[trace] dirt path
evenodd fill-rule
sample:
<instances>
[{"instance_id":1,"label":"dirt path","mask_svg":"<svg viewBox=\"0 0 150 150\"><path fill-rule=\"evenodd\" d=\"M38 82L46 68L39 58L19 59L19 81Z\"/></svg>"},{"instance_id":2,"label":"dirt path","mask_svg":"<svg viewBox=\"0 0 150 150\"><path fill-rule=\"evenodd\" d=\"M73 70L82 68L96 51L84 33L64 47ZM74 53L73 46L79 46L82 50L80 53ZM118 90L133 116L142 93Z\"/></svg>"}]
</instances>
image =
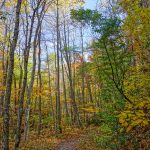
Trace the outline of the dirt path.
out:
<instances>
[{"instance_id":1,"label":"dirt path","mask_svg":"<svg viewBox=\"0 0 150 150\"><path fill-rule=\"evenodd\" d=\"M76 148L80 143L80 138L76 138L78 139L72 139L62 142L59 144L58 145L55 149L56 150L76 150Z\"/></svg>"},{"instance_id":2,"label":"dirt path","mask_svg":"<svg viewBox=\"0 0 150 150\"><path fill-rule=\"evenodd\" d=\"M97 130L98 129L94 127L92 128L89 129L91 130L87 129L89 130L80 131L82 130L76 131L72 132L74 133L68 134L67 138L65 138L59 142L57 146L56 144L56 147L52 150L100 150L96 145L91 139L92 138L90 138L88 133L95 133Z\"/></svg>"},{"instance_id":3,"label":"dirt path","mask_svg":"<svg viewBox=\"0 0 150 150\"><path fill-rule=\"evenodd\" d=\"M77 138L69 139L66 141L64 141L57 145L55 149L53 150L77 150L77 146L80 144L80 140L84 137L81 137Z\"/></svg>"}]
</instances>

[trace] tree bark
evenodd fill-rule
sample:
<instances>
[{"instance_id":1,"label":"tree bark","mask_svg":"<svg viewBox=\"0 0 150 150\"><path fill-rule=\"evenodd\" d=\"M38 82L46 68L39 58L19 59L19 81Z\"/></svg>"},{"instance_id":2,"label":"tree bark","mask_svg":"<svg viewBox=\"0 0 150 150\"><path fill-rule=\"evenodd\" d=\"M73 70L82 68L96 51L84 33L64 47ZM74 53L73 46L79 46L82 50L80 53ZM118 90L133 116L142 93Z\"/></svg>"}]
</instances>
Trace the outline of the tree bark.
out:
<instances>
[{"instance_id":1,"label":"tree bark","mask_svg":"<svg viewBox=\"0 0 150 150\"><path fill-rule=\"evenodd\" d=\"M41 68L41 40L40 42L41 38L41 27L40 30L38 37L38 46L39 50L38 55L38 71L39 85L39 94L38 101L39 99L38 104L39 109L38 107L39 110L38 111L39 116L38 125L38 135L40 135L41 130L42 116L41 107L42 93L42 83Z\"/></svg>"},{"instance_id":2,"label":"tree bark","mask_svg":"<svg viewBox=\"0 0 150 150\"><path fill-rule=\"evenodd\" d=\"M38 7L36 7L33 12L32 18L31 19L31 23L30 30L28 30L29 23L28 22L28 14L26 14L26 21L27 21L25 42L24 57L24 70L23 81L21 90L19 98L18 114L17 119L17 125L15 139L15 150L18 150L19 148L20 141L21 137L21 129L22 121L23 111L24 97L25 91L27 84L28 67L28 62L29 54L31 46L32 35L33 33L33 28L35 17L36 12ZM28 31L29 33L29 39L28 36Z\"/></svg>"},{"instance_id":3,"label":"tree bark","mask_svg":"<svg viewBox=\"0 0 150 150\"><path fill-rule=\"evenodd\" d=\"M60 65L59 59L59 55L60 47L59 49L60 44L60 40L59 29L59 0L57 0L57 5L56 3L57 11L57 18L56 16L57 22L56 26L57 34L57 90L56 105L56 124L55 129L56 127L55 131L56 129L56 134L58 134L62 132L61 123L61 108L60 104L61 106L60 101L60 68L59 64Z\"/></svg>"},{"instance_id":4,"label":"tree bark","mask_svg":"<svg viewBox=\"0 0 150 150\"><path fill-rule=\"evenodd\" d=\"M18 39L19 31L20 16L20 12L21 8L22 0L17 0L16 13L15 24L14 31L13 40L10 47L9 60L9 66L7 79L6 88L4 103L3 120L3 134L2 149L5 150L9 150L9 126L10 114L9 116L10 103L11 91L12 81L14 66L14 54L16 47Z\"/></svg>"},{"instance_id":5,"label":"tree bark","mask_svg":"<svg viewBox=\"0 0 150 150\"><path fill-rule=\"evenodd\" d=\"M24 136L24 140L27 140L28 136L29 129L29 125L30 111L30 103L31 95L33 87L35 74L36 64L36 60L37 44L37 40L39 32L40 29L42 24L43 18L44 17L43 13L45 6L45 2L40 13L39 15L37 11L36 11L37 16L38 20L38 21L35 33L33 45L33 64L32 69L31 78L30 82L29 87L27 85L27 99L26 106L25 121L25 129ZM41 2L39 1L37 5L37 10L39 9L39 6Z\"/></svg>"}]
</instances>

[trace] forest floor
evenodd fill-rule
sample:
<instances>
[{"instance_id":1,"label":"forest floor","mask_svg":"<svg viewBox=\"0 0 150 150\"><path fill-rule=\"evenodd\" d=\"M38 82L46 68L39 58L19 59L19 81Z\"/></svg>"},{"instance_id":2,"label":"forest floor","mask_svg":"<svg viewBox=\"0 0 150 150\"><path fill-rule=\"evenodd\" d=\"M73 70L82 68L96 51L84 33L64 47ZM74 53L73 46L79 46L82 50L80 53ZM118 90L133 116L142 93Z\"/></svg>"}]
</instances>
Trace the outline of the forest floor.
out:
<instances>
[{"instance_id":1,"label":"forest floor","mask_svg":"<svg viewBox=\"0 0 150 150\"><path fill-rule=\"evenodd\" d=\"M28 141L24 141L23 137L24 133L22 133L22 137L19 150L99 150L101 149L97 147L95 142L92 140L91 135L99 135L100 137L100 132L98 127L92 126L90 126L90 127L82 129L72 128L68 128L64 129L62 134L59 134L57 137L55 134L50 128L46 128L42 130L40 135L37 135L37 132L33 131L30 131L30 135ZM14 148L14 135L12 130L10 133L10 150L13 150ZM0 140L2 140L2 134L1 136L2 127L0 127ZM1 142L0 144L0 150L1 148Z\"/></svg>"},{"instance_id":2,"label":"forest floor","mask_svg":"<svg viewBox=\"0 0 150 150\"><path fill-rule=\"evenodd\" d=\"M48 128L42 130L40 135L37 135L37 132L33 131L30 131L30 135L28 141L25 142L23 138L24 133L22 133L22 137L19 150L100 150L96 145L92 139L91 136L93 134L98 134L100 137L99 129L98 127L90 126L90 127L82 129L72 128L67 128L63 130L63 133L56 136L54 132ZM10 133L10 150L13 150L14 148L14 135L12 131ZM0 140L2 140L2 136L1 134L2 128L0 128ZM0 144L0 150L1 148L1 142Z\"/></svg>"},{"instance_id":3,"label":"forest floor","mask_svg":"<svg viewBox=\"0 0 150 150\"><path fill-rule=\"evenodd\" d=\"M93 140L92 142L89 136L89 134L91 134L97 130L96 128L92 128L91 130L91 127L88 131L88 129L82 130L77 130L80 131L72 134L72 132L69 137L65 139L64 139L53 149L56 150L99 150L99 148L97 148L95 143L93 143Z\"/></svg>"},{"instance_id":4,"label":"forest floor","mask_svg":"<svg viewBox=\"0 0 150 150\"><path fill-rule=\"evenodd\" d=\"M98 129L95 127L89 127L91 128L81 129L66 129L63 133L56 137L52 132L47 129L43 130L40 136L37 136L36 134L32 133L28 142L22 142L20 146L20 149L23 150L100 150L96 145L91 139L89 135L97 133Z\"/></svg>"}]
</instances>

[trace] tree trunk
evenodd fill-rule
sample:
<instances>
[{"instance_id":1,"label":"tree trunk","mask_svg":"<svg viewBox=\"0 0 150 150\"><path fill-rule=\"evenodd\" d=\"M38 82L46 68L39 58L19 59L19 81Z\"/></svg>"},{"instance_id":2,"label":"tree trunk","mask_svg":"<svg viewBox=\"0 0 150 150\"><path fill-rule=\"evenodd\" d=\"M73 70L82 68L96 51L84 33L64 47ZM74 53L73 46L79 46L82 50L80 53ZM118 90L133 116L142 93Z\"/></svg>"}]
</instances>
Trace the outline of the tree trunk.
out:
<instances>
[{"instance_id":1,"label":"tree trunk","mask_svg":"<svg viewBox=\"0 0 150 150\"><path fill-rule=\"evenodd\" d=\"M28 29L29 24L28 21L28 14L26 14L26 18L27 24L26 29L25 33L26 32L25 42L24 57L24 70L23 81L21 90L19 98L18 114L17 121L17 125L15 139L15 150L18 150L19 148L20 141L21 137L21 129L22 121L23 111L24 97L25 91L27 84L28 67L28 59L31 46L32 35L33 33L33 27L35 18L35 14L37 9L38 8L34 9L33 14L31 19L31 23L30 30L29 30ZM29 31L29 37L28 39L28 31Z\"/></svg>"},{"instance_id":2,"label":"tree trunk","mask_svg":"<svg viewBox=\"0 0 150 150\"><path fill-rule=\"evenodd\" d=\"M46 46L47 58L48 74L48 80L49 92L50 92L49 96L50 106L52 113L53 121L55 121L54 110L52 99L52 91L51 82L51 78L50 65L48 52L47 48L47 44Z\"/></svg>"},{"instance_id":3,"label":"tree trunk","mask_svg":"<svg viewBox=\"0 0 150 150\"><path fill-rule=\"evenodd\" d=\"M7 80L6 86L6 90L4 102L3 120L3 134L2 149L5 150L9 150L9 123L10 117L9 113L10 105L11 89L12 81L14 66L14 54L16 47L18 39L19 31L20 16L20 12L21 8L22 0L17 0L16 13L15 24L14 31L13 40L10 47L9 60L9 66Z\"/></svg>"},{"instance_id":4,"label":"tree trunk","mask_svg":"<svg viewBox=\"0 0 150 150\"><path fill-rule=\"evenodd\" d=\"M62 132L61 123L61 114L60 99L60 74L59 59L59 49L60 51L59 46L60 42L59 27L59 0L57 0L57 19L56 17L57 21L56 29L57 31L57 90L56 105L56 124L55 129L56 127L55 131L56 129L56 134L58 134Z\"/></svg>"},{"instance_id":5,"label":"tree trunk","mask_svg":"<svg viewBox=\"0 0 150 150\"><path fill-rule=\"evenodd\" d=\"M63 87L64 99L65 113L67 121L68 121L69 117L69 113L68 109L67 98L66 89L66 85L64 73L64 69L63 60L63 56L61 52L61 61L62 69L62 73Z\"/></svg>"},{"instance_id":6,"label":"tree trunk","mask_svg":"<svg viewBox=\"0 0 150 150\"><path fill-rule=\"evenodd\" d=\"M40 32L38 36L38 46L39 50L38 55L38 71L39 85L39 90L40 88L38 95L39 93L38 101L39 99L38 107L39 105L39 111L38 109L39 113L38 111L39 115L38 130L38 135L40 135L41 129L42 116L41 109L41 104L42 94L41 96L42 90L42 83L41 68L41 44L40 39L41 41L41 29L40 27Z\"/></svg>"},{"instance_id":7,"label":"tree trunk","mask_svg":"<svg viewBox=\"0 0 150 150\"><path fill-rule=\"evenodd\" d=\"M29 89L27 85L27 98L26 107L25 122L25 129L24 136L24 140L27 140L28 136L29 129L29 125L30 109L30 102L31 104L30 100L31 102L30 98L31 100L31 95L33 87L35 74L36 64L36 60L37 44L37 40L39 32L39 30L41 27L44 15L42 16L45 6L44 4L40 13L40 16L36 10L36 13L38 17L38 21L35 33L34 39L33 50L34 48L33 53L33 64L32 69L31 78L29 86ZM37 11L40 3L41 2L38 2L37 7Z\"/></svg>"}]
</instances>

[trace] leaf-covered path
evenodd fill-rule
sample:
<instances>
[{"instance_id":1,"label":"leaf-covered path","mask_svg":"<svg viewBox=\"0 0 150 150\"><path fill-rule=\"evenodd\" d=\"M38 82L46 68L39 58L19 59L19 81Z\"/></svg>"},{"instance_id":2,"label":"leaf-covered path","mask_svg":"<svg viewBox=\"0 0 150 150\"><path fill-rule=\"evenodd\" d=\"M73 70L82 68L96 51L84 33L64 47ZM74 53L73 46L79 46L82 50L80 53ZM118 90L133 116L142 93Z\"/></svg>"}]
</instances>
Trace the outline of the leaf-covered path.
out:
<instances>
[{"instance_id":1,"label":"leaf-covered path","mask_svg":"<svg viewBox=\"0 0 150 150\"><path fill-rule=\"evenodd\" d=\"M59 144L58 145L55 149L56 150L75 150L80 143L80 138L78 139L72 139L65 141L64 141Z\"/></svg>"},{"instance_id":2,"label":"leaf-covered path","mask_svg":"<svg viewBox=\"0 0 150 150\"><path fill-rule=\"evenodd\" d=\"M64 139L60 141L61 142L57 144L54 150L99 150L98 146L97 148L96 146L89 136L89 133L96 132L97 129L95 128L90 130L89 128L89 132L86 130L79 132L81 133L77 132L75 133L77 134L74 134L70 133L70 136L68 138L64 138Z\"/></svg>"}]
</instances>

